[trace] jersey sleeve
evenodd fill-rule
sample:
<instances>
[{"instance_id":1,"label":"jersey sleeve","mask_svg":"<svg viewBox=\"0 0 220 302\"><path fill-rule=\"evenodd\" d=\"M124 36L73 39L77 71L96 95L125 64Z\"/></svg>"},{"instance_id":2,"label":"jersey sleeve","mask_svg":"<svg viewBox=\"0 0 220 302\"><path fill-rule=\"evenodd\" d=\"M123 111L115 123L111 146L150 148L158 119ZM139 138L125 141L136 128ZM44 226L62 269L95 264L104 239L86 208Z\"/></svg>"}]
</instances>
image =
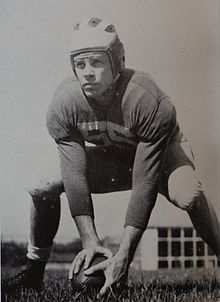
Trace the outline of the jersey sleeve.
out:
<instances>
[{"instance_id":1,"label":"jersey sleeve","mask_svg":"<svg viewBox=\"0 0 220 302\"><path fill-rule=\"evenodd\" d=\"M68 87L68 83L62 83L58 88L48 109L47 116L47 125L48 131L57 144L60 161L61 173L64 186L70 209L72 217L84 215L94 216L93 206L88 184L87 179L87 173L86 158L84 142L75 124L74 115L75 117L74 106L74 92Z\"/></svg>"},{"instance_id":2,"label":"jersey sleeve","mask_svg":"<svg viewBox=\"0 0 220 302\"><path fill-rule=\"evenodd\" d=\"M94 212L93 205L88 183L87 174L86 155L84 146L77 142L72 141L60 140L58 143L58 148L60 160L61 172L63 182L71 213L72 217L86 215L94 217Z\"/></svg>"},{"instance_id":3,"label":"jersey sleeve","mask_svg":"<svg viewBox=\"0 0 220 302\"><path fill-rule=\"evenodd\" d=\"M66 140L71 138L77 140L80 138L76 130L75 124L74 105L74 91L72 87L70 82L66 80L60 84L56 91L54 95L51 103L48 108L47 113L46 119L47 127L49 134L57 141L64 139Z\"/></svg>"},{"instance_id":4,"label":"jersey sleeve","mask_svg":"<svg viewBox=\"0 0 220 302\"><path fill-rule=\"evenodd\" d=\"M158 178L161 164L167 144L177 126L176 121L176 113L172 104L165 97L158 105L156 109L151 111L153 116L150 125L146 121L149 116L145 118L145 111L139 112L137 117L141 119L136 126L136 132L139 137L140 141L137 147L133 169L132 192L126 215L125 226L129 225L134 226L140 229L145 230L149 221L150 215L156 200L158 189Z\"/></svg>"}]
</instances>

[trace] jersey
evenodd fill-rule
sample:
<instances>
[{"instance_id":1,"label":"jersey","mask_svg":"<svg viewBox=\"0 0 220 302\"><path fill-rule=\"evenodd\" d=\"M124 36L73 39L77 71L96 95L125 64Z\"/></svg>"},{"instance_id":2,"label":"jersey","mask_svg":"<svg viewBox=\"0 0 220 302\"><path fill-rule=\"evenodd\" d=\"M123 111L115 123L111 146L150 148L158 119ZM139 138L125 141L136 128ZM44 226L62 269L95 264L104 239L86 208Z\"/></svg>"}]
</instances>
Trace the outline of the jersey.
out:
<instances>
[{"instance_id":1,"label":"jersey","mask_svg":"<svg viewBox=\"0 0 220 302\"><path fill-rule=\"evenodd\" d=\"M61 168L66 194L71 206L72 216L83 215L93 215L93 211L91 198L86 177L85 141L108 148L112 146L117 148L136 149L132 178L132 192L127 212L125 225L131 225L144 230L147 224L147 215L149 209L156 199L158 178L161 161L167 145L179 130L175 109L169 98L156 84L148 74L125 68L121 74L118 82L115 97L110 107L106 108L94 101L86 98L76 78L69 78L60 84L49 107L47 115L47 125L50 135L57 141L61 163Z\"/></svg>"}]
</instances>

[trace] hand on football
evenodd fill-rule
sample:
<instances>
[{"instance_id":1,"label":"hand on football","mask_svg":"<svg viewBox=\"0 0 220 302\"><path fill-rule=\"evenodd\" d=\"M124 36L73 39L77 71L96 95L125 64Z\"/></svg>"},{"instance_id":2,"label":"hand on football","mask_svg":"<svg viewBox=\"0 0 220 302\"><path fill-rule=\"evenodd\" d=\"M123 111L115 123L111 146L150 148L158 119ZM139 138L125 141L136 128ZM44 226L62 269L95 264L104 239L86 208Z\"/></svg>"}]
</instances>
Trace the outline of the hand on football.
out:
<instances>
[{"instance_id":1,"label":"hand on football","mask_svg":"<svg viewBox=\"0 0 220 302\"><path fill-rule=\"evenodd\" d=\"M101 289L99 293L98 297L102 297L103 296L111 289L112 285L115 285L124 279L124 278L127 274L128 266L128 258L124 256L123 257L119 256L116 253L116 255L85 270L85 275L90 275L96 272L101 270L104 272L105 278L105 283L103 287Z\"/></svg>"},{"instance_id":2,"label":"hand on football","mask_svg":"<svg viewBox=\"0 0 220 302\"><path fill-rule=\"evenodd\" d=\"M89 248L86 248L84 249L80 252L77 255L74 259L71 265L69 272L69 279L71 279L73 278L73 274L77 274L84 262L84 269L88 269L91 262L91 261L96 254L101 255L107 258L108 258L112 257L112 253L111 251L107 249L97 245L97 246Z\"/></svg>"}]
</instances>

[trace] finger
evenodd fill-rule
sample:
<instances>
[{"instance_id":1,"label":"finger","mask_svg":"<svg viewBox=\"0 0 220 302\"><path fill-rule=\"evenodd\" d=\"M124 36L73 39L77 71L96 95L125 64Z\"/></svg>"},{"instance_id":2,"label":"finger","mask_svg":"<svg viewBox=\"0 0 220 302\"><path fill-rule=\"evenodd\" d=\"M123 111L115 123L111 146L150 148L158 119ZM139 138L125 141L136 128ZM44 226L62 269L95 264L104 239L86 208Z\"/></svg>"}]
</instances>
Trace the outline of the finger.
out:
<instances>
[{"instance_id":1,"label":"finger","mask_svg":"<svg viewBox=\"0 0 220 302\"><path fill-rule=\"evenodd\" d=\"M73 278L73 274L77 274L80 268L84 261L85 257L85 255L84 254L80 252L80 254L79 252L73 261L70 268L69 273L69 279L72 279Z\"/></svg>"},{"instance_id":2,"label":"finger","mask_svg":"<svg viewBox=\"0 0 220 302\"><path fill-rule=\"evenodd\" d=\"M73 261L69 270L69 278L70 280L73 279L73 274L75 266L74 262Z\"/></svg>"},{"instance_id":3,"label":"finger","mask_svg":"<svg viewBox=\"0 0 220 302\"><path fill-rule=\"evenodd\" d=\"M78 260L79 256L78 254L72 262L69 270L69 279L72 279L73 277L76 266L77 261L80 261Z\"/></svg>"},{"instance_id":4,"label":"finger","mask_svg":"<svg viewBox=\"0 0 220 302\"><path fill-rule=\"evenodd\" d=\"M84 273L86 275L90 275L98 271L103 270L106 266L106 261L104 261L99 263L95 265L94 265L91 267L85 270Z\"/></svg>"},{"instance_id":5,"label":"finger","mask_svg":"<svg viewBox=\"0 0 220 302\"><path fill-rule=\"evenodd\" d=\"M105 284L104 285L101 289L98 295L98 297L102 297L107 294L107 292L111 287L112 283L106 280Z\"/></svg>"},{"instance_id":6,"label":"finger","mask_svg":"<svg viewBox=\"0 0 220 302\"><path fill-rule=\"evenodd\" d=\"M92 258L93 260L94 254L94 253L86 255L84 267L85 271L89 266L90 265Z\"/></svg>"},{"instance_id":7,"label":"finger","mask_svg":"<svg viewBox=\"0 0 220 302\"><path fill-rule=\"evenodd\" d=\"M79 271L85 259L85 256L81 257L83 256L80 257L76 260L74 270L74 274L77 274Z\"/></svg>"}]
</instances>

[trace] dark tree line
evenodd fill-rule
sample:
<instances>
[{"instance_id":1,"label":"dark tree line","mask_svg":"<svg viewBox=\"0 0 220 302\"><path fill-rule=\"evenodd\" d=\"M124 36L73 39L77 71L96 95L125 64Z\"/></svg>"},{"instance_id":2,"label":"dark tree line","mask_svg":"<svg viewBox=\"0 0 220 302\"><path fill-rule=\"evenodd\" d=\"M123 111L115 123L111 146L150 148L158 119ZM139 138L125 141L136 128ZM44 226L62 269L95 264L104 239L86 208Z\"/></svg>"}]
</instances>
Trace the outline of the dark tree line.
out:
<instances>
[{"instance_id":1,"label":"dark tree line","mask_svg":"<svg viewBox=\"0 0 220 302\"><path fill-rule=\"evenodd\" d=\"M11 241L12 242L1 242L1 265L18 266L26 264L27 243L19 243ZM55 262L64 263L71 262L77 253L82 250L82 244L80 239L76 239L73 241L65 244L61 243L55 243L50 258L50 262ZM111 238L107 237L102 241L103 246L108 247L114 254L117 249L118 245L113 242Z\"/></svg>"}]
</instances>

